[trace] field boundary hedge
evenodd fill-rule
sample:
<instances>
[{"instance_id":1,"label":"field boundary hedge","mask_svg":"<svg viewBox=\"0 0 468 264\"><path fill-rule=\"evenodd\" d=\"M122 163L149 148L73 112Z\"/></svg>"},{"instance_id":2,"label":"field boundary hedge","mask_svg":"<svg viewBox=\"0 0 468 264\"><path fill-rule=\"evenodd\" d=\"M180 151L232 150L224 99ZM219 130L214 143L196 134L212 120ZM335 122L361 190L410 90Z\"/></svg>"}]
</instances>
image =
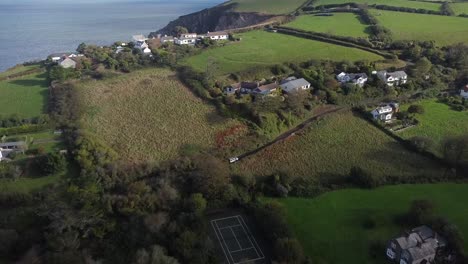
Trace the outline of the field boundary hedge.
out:
<instances>
[{"instance_id":1,"label":"field boundary hedge","mask_svg":"<svg viewBox=\"0 0 468 264\"><path fill-rule=\"evenodd\" d=\"M394 59L396 55L390 53L379 51L369 47L363 46L353 43L338 39L324 36L319 33L314 32L310 31L305 31L283 26L275 27L279 33L300 37L329 43L342 46L360 49L369 52L376 54L383 57L387 59Z\"/></svg>"},{"instance_id":2,"label":"field boundary hedge","mask_svg":"<svg viewBox=\"0 0 468 264\"><path fill-rule=\"evenodd\" d=\"M25 71L17 73L12 74L4 77L0 77L0 81L2 81L17 78L25 76L36 73L39 73L45 71L41 68L36 68L38 69L32 69Z\"/></svg>"}]
</instances>

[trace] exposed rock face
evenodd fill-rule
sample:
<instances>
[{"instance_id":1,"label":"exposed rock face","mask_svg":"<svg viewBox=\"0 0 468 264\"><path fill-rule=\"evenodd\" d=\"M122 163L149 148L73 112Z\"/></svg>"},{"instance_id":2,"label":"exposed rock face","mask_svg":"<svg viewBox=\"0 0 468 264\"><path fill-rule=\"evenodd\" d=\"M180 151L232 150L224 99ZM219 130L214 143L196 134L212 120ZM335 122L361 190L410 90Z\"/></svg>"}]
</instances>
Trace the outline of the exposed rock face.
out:
<instances>
[{"instance_id":1,"label":"exposed rock face","mask_svg":"<svg viewBox=\"0 0 468 264\"><path fill-rule=\"evenodd\" d=\"M171 34L173 30L176 26L181 26L187 28L190 32L201 33L211 32L245 27L261 23L273 17L273 15L267 15L256 13L242 13L233 11L236 4L223 4L194 13L188 15L182 16L171 22L165 27L156 32L152 32L150 36L158 34Z\"/></svg>"}]
</instances>

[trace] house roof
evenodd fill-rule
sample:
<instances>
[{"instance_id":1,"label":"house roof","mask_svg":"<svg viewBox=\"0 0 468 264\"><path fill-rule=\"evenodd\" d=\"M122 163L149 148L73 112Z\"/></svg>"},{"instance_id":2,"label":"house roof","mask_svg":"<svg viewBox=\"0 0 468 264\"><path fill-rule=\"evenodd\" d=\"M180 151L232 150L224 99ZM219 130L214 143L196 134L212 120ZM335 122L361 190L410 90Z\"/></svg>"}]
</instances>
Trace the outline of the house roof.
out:
<instances>
[{"instance_id":1,"label":"house roof","mask_svg":"<svg viewBox=\"0 0 468 264\"><path fill-rule=\"evenodd\" d=\"M259 87L259 83L257 82L241 82L241 88L246 89L257 89L255 88Z\"/></svg>"},{"instance_id":2,"label":"house roof","mask_svg":"<svg viewBox=\"0 0 468 264\"><path fill-rule=\"evenodd\" d=\"M67 68L76 66L76 62L73 60L69 58L67 58L65 59L59 63L62 67Z\"/></svg>"},{"instance_id":3,"label":"house roof","mask_svg":"<svg viewBox=\"0 0 468 264\"><path fill-rule=\"evenodd\" d=\"M420 237L424 240L426 240L430 238L434 238L435 237L435 233L432 229L427 226L421 226L416 228L415 228L411 231L420 235Z\"/></svg>"},{"instance_id":4,"label":"house roof","mask_svg":"<svg viewBox=\"0 0 468 264\"><path fill-rule=\"evenodd\" d=\"M271 92L269 91L275 90L278 86L278 84L276 83L270 83L272 84L268 84L260 86L254 90L256 91L254 92L262 93Z\"/></svg>"},{"instance_id":5,"label":"house roof","mask_svg":"<svg viewBox=\"0 0 468 264\"><path fill-rule=\"evenodd\" d=\"M54 53L49 55L48 57L52 58L53 57L60 57L67 56L67 57L73 53L69 52L64 52L62 53Z\"/></svg>"},{"instance_id":6,"label":"house roof","mask_svg":"<svg viewBox=\"0 0 468 264\"><path fill-rule=\"evenodd\" d=\"M296 90L304 86L307 86L311 84L303 78L299 79L296 79L285 83L281 85L281 88L286 91Z\"/></svg>"},{"instance_id":7,"label":"house roof","mask_svg":"<svg viewBox=\"0 0 468 264\"><path fill-rule=\"evenodd\" d=\"M402 249L406 249L417 246L419 244L417 243L422 243L422 239L421 238L418 234L414 233L412 233L407 236L399 237L395 239Z\"/></svg>"},{"instance_id":8,"label":"house roof","mask_svg":"<svg viewBox=\"0 0 468 264\"><path fill-rule=\"evenodd\" d=\"M355 80L360 78L364 78L367 79L368 77L366 73L352 73L354 74L349 74L350 78L350 79Z\"/></svg>"},{"instance_id":9,"label":"house roof","mask_svg":"<svg viewBox=\"0 0 468 264\"><path fill-rule=\"evenodd\" d=\"M410 255L412 259L413 262L418 263L418 261L422 260L435 255L436 253L437 246L435 246L431 243L425 243L409 248L408 247L407 251Z\"/></svg>"},{"instance_id":10,"label":"house roof","mask_svg":"<svg viewBox=\"0 0 468 264\"><path fill-rule=\"evenodd\" d=\"M233 83L235 84L230 84L232 85L228 86L234 89L237 90L241 88L241 83Z\"/></svg>"},{"instance_id":11,"label":"house roof","mask_svg":"<svg viewBox=\"0 0 468 264\"><path fill-rule=\"evenodd\" d=\"M386 74L395 78L400 78L407 77L407 74L403 71L397 71L393 72L387 72Z\"/></svg>"},{"instance_id":12,"label":"house roof","mask_svg":"<svg viewBox=\"0 0 468 264\"><path fill-rule=\"evenodd\" d=\"M228 35L228 33L226 32L221 31L219 32L209 32L205 35L209 37L210 36L219 36Z\"/></svg>"}]
</instances>

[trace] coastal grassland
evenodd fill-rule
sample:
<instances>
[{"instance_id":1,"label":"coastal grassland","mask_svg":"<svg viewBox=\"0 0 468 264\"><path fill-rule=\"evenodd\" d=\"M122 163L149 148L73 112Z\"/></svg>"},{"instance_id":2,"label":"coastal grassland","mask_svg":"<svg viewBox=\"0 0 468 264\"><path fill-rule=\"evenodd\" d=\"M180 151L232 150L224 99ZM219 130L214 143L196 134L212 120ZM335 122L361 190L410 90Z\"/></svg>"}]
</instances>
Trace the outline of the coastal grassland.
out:
<instances>
[{"instance_id":1,"label":"coastal grassland","mask_svg":"<svg viewBox=\"0 0 468 264\"><path fill-rule=\"evenodd\" d=\"M255 12L269 14L287 14L292 12L299 8L303 4L307 1L305 0L290 0L286 1L282 0L233 0L227 3L237 3L235 10L239 12Z\"/></svg>"},{"instance_id":2,"label":"coastal grassland","mask_svg":"<svg viewBox=\"0 0 468 264\"><path fill-rule=\"evenodd\" d=\"M7 70L3 72L0 72L0 78L9 76L15 74L19 73L24 72L35 69L38 69L40 66L36 64L32 64L34 65L28 65L26 66L22 65L18 65Z\"/></svg>"},{"instance_id":3,"label":"coastal grassland","mask_svg":"<svg viewBox=\"0 0 468 264\"><path fill-rule=\"evenodd\" d=\"M197 55L188 58L184 62L197 70L204 71L210 57L215 59L219 66L219 73L223 74L240 71L259 66L267 66L289 62L300 62L312 59L318 59L339 61L344 60L354 61L363 60L376 61L384 58L375 54L357 49L340 46L277 33L271 33L263 31L251 31L237 35L243 39L240 42L232 43L222 47L209 49Z\"/></svg>"},{"instance_id":4,"label":"coastal grassland","mask_svg":"<svg viewBox=\"0 0 468 264\"><path fill-rule=\"evenodd\" d=\"M36 117L45 112L45 108L48 92L48 84L46 80L46 73L36 73L33 74L9 80L0 81L0 105L2 106L0 109L0 115L8 115L17 114L23 117Z\"/></svg>"},{"instance_id":5,"label":"coastal grassland","mask_svg":"<svg viewBox=\"0 0 468 264\"><path fill-rule=\"evenodd\" d=\"M356 37L367 37L366 28L369 27L361 22L358 15L351 13L333 13L333 16L321 16L305 15L297 17L295 20L285 25L285 26L303 30L332 34L333 35Z\"/></svg>"},{"instance_id":6,"label":"coastal grassland","mask_svg":"<svg viewBox=\"0 0 468 264\"><path fill-rule=\"evenodd\" d=\"M468 2L457 2L459 3L454 3L450 4L450 5L455 13L456 15L463 14L468 14Z\"/></svg>"},{"instance_id":7,"label":"coastal grassland","mask_svg":"<svg viewBox=\"0 0 468 264\"><path fill-rule=\"evenodd\" d=\"M432 161L412 152L407 151L400 144L368 122L354 115L348 111L343 111L328 116L314 124L303 132L284 141L273 145L248 158L242 160L234 166L234 170L241 174L246 173L257 175L271 175L278 172L284 172L297 177L313 177L326 180L330 177L341 178L349 174L351 167L360 166L378 178L387 175L400 176L408 178L417 175L438 175L442 173Z\"/></svg>"},{"instance_id":8,"label":"coastal grassland","mask_svg":"<svg viewBox=\"0 0 468 264\"><path fill-rule=\"evenodd\" d=\"M418 1L402 0L394 0L390 1L382 0L355 0L351 1L347 0L319 0L314 3L314 6L324 5L331 4L343 4L353 2L361 4L367 4L372 5L370 4L386 5L400 7L405 7L419 9L423 9L436 11L440 11L440 3L434 3Z\"/></svg>"},{"instance_id":9,"label":"coastal grassland","mask_svg":"<svg viewBox=\"0 0 468 264\"><path fill-rule=\"evenodd\" d=\"M180 148L186 144L190 144L208 148L213 146L217 132L237 123L218 116L214 107L208 105L196 97L180 82L172 71L165 69L145 69L103 81L89 81L78 84L77 88L79 100L85 109L80 123L83 128L93 133L119 153L122 160L137 162L144 161L159 161L174 158L178 155Z\"/></svg>"},{"instance_id":10,"label":"coastal grassland","mask_svg":"<svg viewBox=\"0 0 468 264\"><path fill-rule=\"evenodd\" d=\"M391 30L393 38L397 40L420 40L435 41L437 45L444 46L461 42L468 42L468 19L460 17L456 17L432 15L399 12L378 10L372 10L372 13L375 15L382 25Z\"/></svg>"},{"instance_id":11,"label":"coastal grassland","mask_svg":"<svg viewBox=\"0 0 468 264\"><path fill-rule=\"evenodd\" d=\"M437 102L436 98L435 99L424 100L412 104L422 105L426 113L422 114L416 114L416 119L420 121L418 125L398 133L398 135L406 139L416 136L422 136L430 138L437 143L435 147L437 148L442 141L447 137L460 135L468 133L468 111L461 112L451 109L451 107L443 103ZM402 106L402 110L406 110L410 106L408 105Z\"/></svg>"},{"instance_id":12,"label":"coastal grassland","mask_svg":"<svg viewBox=\"0 0 468 264\"><path fill-rule=\"evenodd\" d=\"M384 259L384 250L380 255L381 259L372 259L369 255L369 249L374 240L385 242L404 231L394 221L395 217L408 211L412 201L418 199L427 199L433 201L436 207L436 214L445 218L457 226L464 237L468 237L468 210L465 202L468 198L468 184L424 184L422 185L402 185L383 187L372 190L359 190L353 189L330 192L313 199L297 198L275 199L286 207L288 221L294 232L304 248L304 252L316 263L325 263L336 264L347 263L351 264L366 263L389 263ZM369 218L374 219L376 226L371 229L365 229L364 224ZM468 240L465 239L465 250L468 250Z\"/></svg>"}]
</instances>

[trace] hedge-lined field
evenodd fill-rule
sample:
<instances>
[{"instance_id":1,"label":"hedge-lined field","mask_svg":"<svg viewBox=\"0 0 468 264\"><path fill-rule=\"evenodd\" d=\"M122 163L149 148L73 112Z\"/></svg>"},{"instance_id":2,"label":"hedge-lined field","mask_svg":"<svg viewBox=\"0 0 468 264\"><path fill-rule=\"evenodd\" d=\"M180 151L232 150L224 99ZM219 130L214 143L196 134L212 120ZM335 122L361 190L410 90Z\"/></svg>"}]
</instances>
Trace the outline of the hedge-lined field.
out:
<instances>
[{"instance_id":1,"label":"hedge-lined field","mask_svg":"<svg viewBox=\"0 0 468 264\"><path fill-rule=\"evenodd\" d=\"M48 94L48 84L46 80L46 73L37 73L9 80L0 81L0 115L8 115L17 114L26 118L39 116L45 112L45 110Z\"/></svg>"},{"instance_id":2,"label":"hedge-lined field","mask_svg":"<svg viewBox=\"0 0 468 264\"><path fill-rule=\"evenodd\" d=\"M121 156L123 160L138 162L143 161L160 161L173 158L177 156L181 147L186 144L194 144L203 147L210 147L214 145L216 133L238 122L224 119L217 115L214 108L206 104L192 94L186 87L181 84L172 71L165 69L146 69L103 81L92 81L80 83L77 88L80 95L80 100L84 108L84 115L82 119L82 126L115 149Z\"/></svg>"},{"instance_id":3,"label":"hedge-lined field","mask_svg":"<svg viewBox=\"0 0 468 264\"><path fill-rule=\"evenodd\" d=\"M458 3L453 3L449 5L452 7L452 8L456 15L463 14L468 14L468 2L460 2Z\"/></svg>"},{"instance_id":4,"label":"hedge-lined field","mask_svg":"<svg viewBox=\"0 0 468 264\"><path fill-rule=\"evenodd\" d=\"M430 138L436 143L435 150L437 151L440 143L448 136L456 136L468 133L468 111L461 112L451 109L451 107L434 99L430 99L414 103L415 104L423 106L425 113L423 114L416 114L416 118L421 122L417 126L398 133L398 135L404 138L410 138L416 136L422 136ZM403 109L407 108L410 105L405 105Z\"/></svg>"},{"instance_id":5,"label":"hedge-lined field","mask_svg":"<svg viewBox=\"0 0 468 264\"><path fill-rule=\"evenodd\" d=\"M389 1L383 0L355 0L351 1L347 0L319 0L314 3L314 6L324 5L331 4L343 4L352 2L362 4L369 4L369 5L373 4L393 6L400 7L405 7L419 9L423 9L436 11L440 11L440 3L434 3L418 1L402 0L393 0Z\"/></svg>"},{"instance_id":6,"label":"hedge-lined field","mask_svg":"<svg viewBox=\"0 0 468 264\"><path fill-rule=\"evenodd\" d=\"M302 245L306 254L312 258L313 263L326 263L335 264L388 263L385 259L385 251L381 250L380 259L370 258L369 249L372 243L377 240L385 242L404 231L394 223L394 217L407 212L412 201L416 199L425 199L432 200L436 207L436 213L457 226L465 238L465 250L468 250L468 211L466 204L468 197L468 184L425 184L423 185L404 185L384 187L373 190L344 190L328 193L313 199L289 198L275 200L286 206L288 221ZM369 229L364 228L364 223L369 219L373 219L376 227Z\"/></svg>"},{"instance_id":7,"label":"hedge-lined field","mask_svg":"<svg viewBox=\"0 0 468 264\"><path fill-rule=\"evenodd\" d=\"M351 13L333 13L333 16L322 16L306 15L297 17L295 20L285 25L285 26L303 30L330 34L334 35L356 37L367 37L366 29L368 26L364 24L359 20L359 16L355 14Z\"/></svg>"},{"instance_id":8,"label":"hedge-lined field","mask_svg":"<svg viewBox=\"0 0 468 264\"><path fill-rule=\"evenodd\" d=\"M429 41L434 40L439 45L443 46L463 42L468 43L468 18L433 15L417 14L400 12L377 10L372 10L372 12L380 22L382 25L391 30L394 39L399 40L425 40Z\"/></svg>"},{"instance_id":9,"label":"hedge-lined field","mask_svg":"<svg viewBox=\"0 0 468 264\"><path fill-rule=\"evenodd\" d=\"M223 47L216 48L205 50L200 54L187 58L185 63L201 71L205 71L207 67L207 63L210 57L214 59L219 66L219 74L223 74L240 71L259 66L269 66L286 62L300 62L312 59L318 59L339 61L344 60L354 61L363 60L375 61L383 59L382 57L372 53L360 50L302 38L276 33L271 33L263 31L253 31L237 35L243 39L236 43L231 43Z\"/></svg>"},{"instance_id":10,"label":"hedge-lined field","mask_svg":"<svg viewBox=\"0 0 468 264\"><path fill-rule=\"evenodd\" d=\"M292 176L315 177L343 177L349 174L351 168L359 165L376 177L387 175L402 176L406 178L421 174L432 175L439 175L443 173L434 162L415 153L407 151L400 144L365 120L355 116L350 112L340 112L326 117L306 130L303 134L294 136L287 140L276 144L248 158L242 160L234 166L235 170L240 173L250 173L256 175L271 175L277 172L286 172Z\"/></svg>"},{"instance_id":11,"label":"hedge-lined field","mask_svg":"<svg viewBox=\"0 0 468 264\"><path fill-rule=\"evenodd\" d=\"M237 3L236 11L241 12L254 12L270 14L286 14L290 13L294 11L307 1L305 0L286 0L288 1L282 0L233 0L227 3Z\"/></svg>"}]
</instances>

